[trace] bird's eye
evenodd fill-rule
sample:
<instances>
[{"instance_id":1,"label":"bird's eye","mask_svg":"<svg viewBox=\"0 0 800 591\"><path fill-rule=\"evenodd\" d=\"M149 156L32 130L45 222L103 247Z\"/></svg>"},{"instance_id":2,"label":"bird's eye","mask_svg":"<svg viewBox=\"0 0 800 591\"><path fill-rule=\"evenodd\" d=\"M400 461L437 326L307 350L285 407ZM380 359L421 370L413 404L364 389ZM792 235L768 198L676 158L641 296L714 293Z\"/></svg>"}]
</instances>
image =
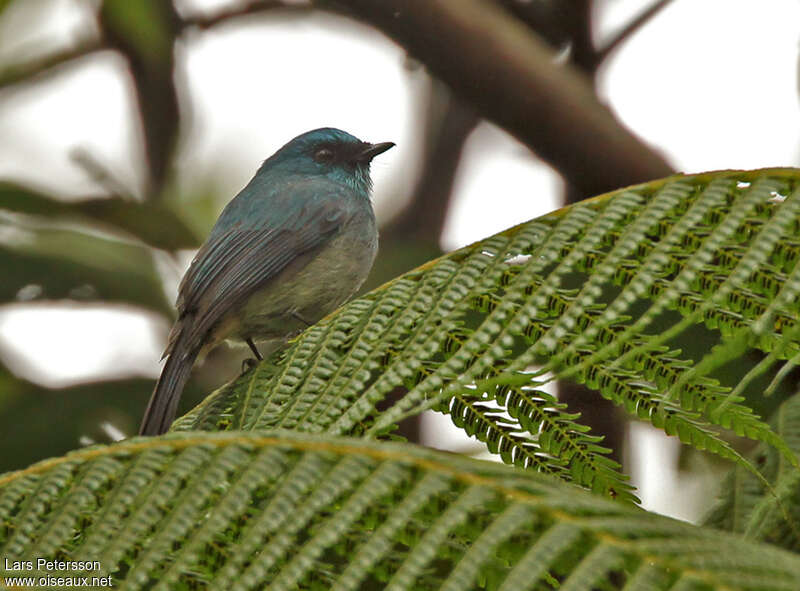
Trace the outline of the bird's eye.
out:
<instances>
[{"instance_id":1,"label":"bird's eye","mask_svg":"<svg viewBox=\"0 0 800 591\"><path fill-rule=\"evenodd\" d=\"M334 158L334 153L330 149L326 148L321 148L315 152L314 156L314 160L319 163L330 163Z\"/></svg>"}]
</instances>

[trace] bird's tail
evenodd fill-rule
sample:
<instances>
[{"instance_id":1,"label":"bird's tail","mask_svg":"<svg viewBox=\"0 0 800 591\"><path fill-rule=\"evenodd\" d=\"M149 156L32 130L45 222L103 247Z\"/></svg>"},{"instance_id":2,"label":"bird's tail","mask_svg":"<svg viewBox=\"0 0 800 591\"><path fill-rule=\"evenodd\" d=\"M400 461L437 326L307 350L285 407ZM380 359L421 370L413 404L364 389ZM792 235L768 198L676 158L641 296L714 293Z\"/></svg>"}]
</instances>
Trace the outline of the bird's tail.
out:
<instances>
[{"instance_id":1,"label":"bird's tail","mask_svg":"<svg viewBox=\"0 0 800 591\"><path fill-rule=\"evenodd\" d=\"M170 348L167 360L146 408L139 431L139 435L160 435L168 430L175 417L178 403L199 351L196 347L188 347L187 336L188 331L182 330Z\"/></svg>"}]
</instances>

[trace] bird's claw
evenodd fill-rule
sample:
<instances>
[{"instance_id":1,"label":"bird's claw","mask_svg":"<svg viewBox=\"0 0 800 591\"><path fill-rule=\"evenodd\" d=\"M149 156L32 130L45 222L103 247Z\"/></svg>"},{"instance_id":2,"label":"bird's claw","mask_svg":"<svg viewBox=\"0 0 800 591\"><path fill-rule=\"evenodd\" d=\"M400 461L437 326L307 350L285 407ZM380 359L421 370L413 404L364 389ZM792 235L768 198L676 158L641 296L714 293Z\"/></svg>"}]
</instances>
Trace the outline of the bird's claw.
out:
<instances>
[{"instance_id":1,"label":"bird's claw","mask_svg":"<svg viewBox=\"0 0 800 591\"><path fill-rule=\"evenodd\" d=\"M242 363L241 376L253 369L259 364L259 360L252 358L245 358Z\"/></svg>"}]
</instances>

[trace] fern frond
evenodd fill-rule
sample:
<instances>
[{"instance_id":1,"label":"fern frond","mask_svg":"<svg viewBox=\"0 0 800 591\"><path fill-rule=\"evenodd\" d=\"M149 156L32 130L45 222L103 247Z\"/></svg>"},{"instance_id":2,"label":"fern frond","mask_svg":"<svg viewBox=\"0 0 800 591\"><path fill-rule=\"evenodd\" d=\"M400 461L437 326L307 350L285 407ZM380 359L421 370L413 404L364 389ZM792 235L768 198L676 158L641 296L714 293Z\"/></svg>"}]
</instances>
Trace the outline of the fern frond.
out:
<instances>
[{"instance_id":1,"label":"fern frond","mask_svg":"<svg viewBox=\"0 0 800 591\"><path fill-rule=\"evenodd\" d=\"M100 560L101 569L90 576L110 575L117 589L296 589L329 588L341 591L378 587L400 591L414 589L612 589L663 589L794 590L800 577L799 556L726 533L692 526L591 495L543 475L402 444L282 431L175 434L86 449L0 477L0 553L10 562L40 557L50 560Z\"/></svg>"},{"instance_id":2,"label":"fern frond","mask_svg":"<svg viewBox=\"0 0 800 591\"><path fill-rule=\"evenodd\" d=\"M738 388L726 366L745 359L750 351L762 351L770 358L752 376L800 355L800 171L787 168L747 172L731 171L676 177L628 188L559 210L432 261L347 305L308 330L272 358L216 393L175 425L175 429L290 429L317 433L382 435L406 416L431 408L451 413L456 422L510 462L549 472L600 492L632 499L620 469L605 456L606 451L567 410L536 394L521 403L519 392L533 392L553 378L579 381L638 417L687 443L749 466L718 433L722 428L778 448L790 463L798 462L783 440L745 402L746 384ZM399 387L408 391L392 408L378 413L374 406ZM704 351L696 347L700 338L710 343Z\"/></svg>"},{"instance_id":3,"label":"fern frond","mask_svg":"<svg viewBox=\"0 0 800 591\"><path fill-rule=\"evenodd\" d=\"M762 444L752 454L753 460L771 486L768 490L763 482L750 473L743 471L741 466L735 466L722 482L718 499L704 520L706 525L729 531L741 533L750 539L767 541L796 552L800 549L800 468L792 465L772 448ZM776 431L796 453L800 453L800 392L783 402L775 412L772 422Z\"/></svg>"}]
</instances>

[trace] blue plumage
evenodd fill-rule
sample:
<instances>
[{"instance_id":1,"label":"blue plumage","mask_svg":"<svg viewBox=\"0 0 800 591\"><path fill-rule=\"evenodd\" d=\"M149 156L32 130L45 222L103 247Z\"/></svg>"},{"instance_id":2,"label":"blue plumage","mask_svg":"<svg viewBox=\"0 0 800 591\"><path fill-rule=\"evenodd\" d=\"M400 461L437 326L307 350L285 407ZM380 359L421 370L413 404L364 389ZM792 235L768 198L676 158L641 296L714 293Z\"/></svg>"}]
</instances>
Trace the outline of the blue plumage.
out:
<instances>
[{"instance_id":1,"label":"blue plumage","mask_svg":"<svg viewBox=\"0 0 800 591\"><path fill-rule=\"evenodd\" d=\"M392 143L368 144L339 129L322 128L297 136L265 161L245 188L226 206L181 282L177 304L179 316L171 332L165 356L169 356L144 415L139 433L150 435L166 432L174 417L178 401L195 359L224 339L245 339L258 357L253 340L282 341L333 310L355 292L369 273L377 248L377 230L370 200L369 164L373 157L393 147Z\"/></svg>"}]
</instances>

